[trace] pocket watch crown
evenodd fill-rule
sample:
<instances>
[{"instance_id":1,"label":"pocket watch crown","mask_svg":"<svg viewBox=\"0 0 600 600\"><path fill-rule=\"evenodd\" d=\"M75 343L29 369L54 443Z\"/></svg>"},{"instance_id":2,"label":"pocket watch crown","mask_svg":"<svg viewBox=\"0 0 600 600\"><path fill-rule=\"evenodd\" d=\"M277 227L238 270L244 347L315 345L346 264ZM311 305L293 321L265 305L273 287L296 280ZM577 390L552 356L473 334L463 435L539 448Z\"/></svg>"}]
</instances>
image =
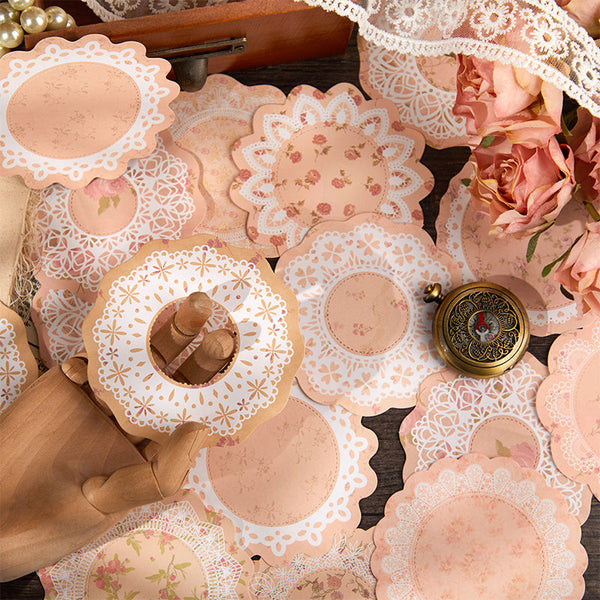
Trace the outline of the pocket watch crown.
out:
<instances>
[{"instance_id":1,"label":"pocket watch crown","mask_svg":"<svg viewBox=\"0 0 600 600\"><path fill-rule=\"evenodd\" d=\"M445 297L442 293L442 288L440 283L434 283L427 286L424 291L424 301L428 303L435 302L439 305L443 301Z\"/></svg>"}]
</instances>

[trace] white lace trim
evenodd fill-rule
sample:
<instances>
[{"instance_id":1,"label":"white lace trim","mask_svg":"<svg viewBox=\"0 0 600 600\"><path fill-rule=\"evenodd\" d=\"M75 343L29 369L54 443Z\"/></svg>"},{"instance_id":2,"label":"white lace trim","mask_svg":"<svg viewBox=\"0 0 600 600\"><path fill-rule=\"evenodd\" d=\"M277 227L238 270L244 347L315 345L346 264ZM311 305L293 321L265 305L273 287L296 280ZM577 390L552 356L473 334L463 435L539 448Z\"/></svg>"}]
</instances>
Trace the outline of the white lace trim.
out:
<instances>
[{"instance_id":1,"label":"white lace trim","mask_svg":"<svg viewBox=\"0 0 600 600\"><path fill-rule=\"evenodd\" d=\"M452 52L470 54L489 60L499 60L527 70L560 88L595 115L600 117L600 50L590 36L553 0L375 0L362 0L359 4L349 0L303 0L310 5L322 7L348 17L359 24L360 34L368 41L391 50L409 54L428 56L441 55Z\"/></svg>"},{"instance_id":2,"label":"white lace trim","mask_svg":"<svg viewBox=\"0 0 600 600\"><path fill-rule=\"evenodd\" d=\"M16 333L12 324L4 318L0 318L0 413L6 409L20 393L22 388L26 381L27 377L27 369L25 363L21 358L16 343Z\"/></svg>"}]
</instances>

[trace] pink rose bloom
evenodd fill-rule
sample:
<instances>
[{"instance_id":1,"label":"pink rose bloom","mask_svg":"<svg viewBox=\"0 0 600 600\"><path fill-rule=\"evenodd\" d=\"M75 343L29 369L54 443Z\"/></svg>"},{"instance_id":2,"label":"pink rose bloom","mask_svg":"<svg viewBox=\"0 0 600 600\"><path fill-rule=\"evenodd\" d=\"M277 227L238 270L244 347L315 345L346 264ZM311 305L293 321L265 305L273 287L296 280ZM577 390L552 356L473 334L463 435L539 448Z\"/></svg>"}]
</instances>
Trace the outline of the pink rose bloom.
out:
<instances>
[{"instance_id":1,"label":"pink rose bloom","mask_svg":"<svg viewBox=\"0 0 600 600\"><path fill-rule=\"evenodd\" d=\"M584 313L591 310L600 315L600 222L590 222L586 226L587 230L574 246L570 252L560 264L554 274L554 279L575 295L575 300Z\"/></svg>"},{"instance_id":2,"label":"pink rose bloom","mask_svg":"<svg viewBox=\"0 0 600 600\"><path fill-rule=\"evenodd\" d=\"M335 178L331 180L331 184L336 188L339 189L343 188L345 185L343 179L339 178Z\"/></svg>"},{"instance_id":3,"label":"pink rose bloom","mask_svg":"<svg viewBox=\"0 0 600 600\"><path fill-rule=\"evenodd\" d=\"M526 442L521 442L510 447L511 457L514 460L522 467L529 468L535 468L537 456L534 448Z\"/></svg>"},{"instance_id":4,"label":"pink rose bloom","mask_svg":"<svg viewBox=\"0 0 600 600\"><path fill-rule=\"evenodd\" d=\"M331 210L331 205L328 203L319 203L316 208L316 209L319 214L326 215L330 214Z\"/></svg>"},{"instance_id":5,"label":"pink rose bloom","mask_svg":"<svg viewBox=\"0 0 600 600\"><path fill-rule=\"evenodd\" d=\"M310 183L316 184L320 179L321 177L320 172L315 169L312 169L307 172L305 179Z\"/></svg>"},{"instance_id":6,"label":"pink rose bloom","mask_svg":"<svg viewBox=\"0 0 600 600\"><path fill-rule=\"evenodd\" d=\"M344 154L345 158L349 160L355 160L360 157L359 156L355 149L349 149L344 152Z\"/></svg>"},{"instance_id":7,"label":"pink rose bloom","mask_svg":"<svg viewBox=\"0 0 600 600\"><path fill-rule=\"evenodd\" d=\"M457 78L457 95L454 111L456 115L466 118L467 134L481 138L502 133L512 142L533 147L545 144L551 136L561 131L562 94L561 90L524 70L497 62L493 62L460 54Z\"/></svg>"},{"instance_id":8,"label":"pink rose bloom","mask_svg":"<svg viewBox=\"0 0 600 600\"><path fill-rule=\"evenodd\" d=\"M573 156L569 146L560 145L554 136L546 145L532 148L518 144L512 145L508 139L498 137L486 148L480 145L472 153L477 166L476 175L469 186L477 207L490 212L491 232L500 237L510 234L520 237L531 235L556 219L561 210L571 197L575 184L573 173ZM565 158L563 150L568 153Z\"/></svg>"},{"instance_id":9,"label":"pink rose bloom","mask_svg":"<svg viewBox=\"0 0 600 600\"><path fill-rule=\"evenodd\" d=\"M296 163L300 161L302 159L302 155L299 151L295 151L291 153L290 158L290 159L292 163Z\"/></svg>"},{"instance_id":10,"label":"pink rose bloom","mask_svg":"<svg viewBox=\"0 0 600 600\"><path fill-rule=\"evenodd\" d=\"M564 8L577 23L587 30L590 35L595 38L600 37L600 0L573 0L569 1L561 0L557 0L557 3Z\"/></svg>"},{"instance_id":11,"label":"pink rose bloom","mask_svg":"<svg viewBox=\"0 0 600 600\"><path fill-rule=\"evenodd\" d=\"M312 142L316 145L322 145L326 143L327 139L325 135L321 134L314 134Z\"/></svg>"},{"instance_id":12,"label":"pink rose bloom","mask_svg":"<svg viewBox=\"0 0 600 600\"><path fill-rule=\"evenodd\" d=\"M91 181L84 189L86 195L98 202L102 196L111 197L117 196L125 191L127 187L127 180L122 176L113 180L98 178Z\"/></svg>"},{"instance_id":13,"label":"pink rose bloom","mask_svg":"<svg viewBox=\"0 0 600 600\"><path fill-rule=\"evenodd\" d=\"M580 187L576 194L577 198L591 203L600 209L600 119L594 117L585 109L579 107L577 123L566 140L573 150L575 163L575 178Z\"/></svg>"}]
</instances>

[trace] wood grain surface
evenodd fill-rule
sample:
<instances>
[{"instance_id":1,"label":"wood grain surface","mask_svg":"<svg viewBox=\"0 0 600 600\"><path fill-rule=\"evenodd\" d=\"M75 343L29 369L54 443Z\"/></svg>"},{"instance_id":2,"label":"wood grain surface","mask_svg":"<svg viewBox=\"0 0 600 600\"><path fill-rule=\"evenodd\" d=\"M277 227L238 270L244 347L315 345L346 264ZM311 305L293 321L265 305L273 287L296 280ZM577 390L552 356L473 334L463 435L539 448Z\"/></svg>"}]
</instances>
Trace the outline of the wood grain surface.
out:
<instances>
[{"instance_id":1,"label":"wood grain surface","mask_svg":"<svg viewBox=\"0 0 600 600\"><path fill-rule=\"evenodd\" d=\"M374 526L381 519L387 499L403 487L402 472L404 461L404 453L399 441L398 433L401 422L412 409L391 409L381 415L363 418L363 424L377 434L380 448L370 462L378 477L378 487L371 496L361 501L362 519L360 526L365 529ZM286 94L297 84L310 84L323 91L340 82L349 82L358 86L359 61L355 34L347 51L343 56L269 67L230 74L246 85L269 84L279 86ZM449 180L458 173L468 158L468 151L464 148L437 150L427 147L422 160L435 176L435 188L421 203L425 216L425 229L435 239L435 222L438 212L440 199L446 190ZM594 499L590 516L582 528L582 542L588 552L589 566L585 574L586 586L585 600L600 600L600 503ZM0 585L0 599L5 600L39 600L43 598L43 591L36 575L32 574L14 582ZM542 338L532 337L529 349L540 361L546 364L548 350L556 335Z\"/></svg>"}]
</instances>

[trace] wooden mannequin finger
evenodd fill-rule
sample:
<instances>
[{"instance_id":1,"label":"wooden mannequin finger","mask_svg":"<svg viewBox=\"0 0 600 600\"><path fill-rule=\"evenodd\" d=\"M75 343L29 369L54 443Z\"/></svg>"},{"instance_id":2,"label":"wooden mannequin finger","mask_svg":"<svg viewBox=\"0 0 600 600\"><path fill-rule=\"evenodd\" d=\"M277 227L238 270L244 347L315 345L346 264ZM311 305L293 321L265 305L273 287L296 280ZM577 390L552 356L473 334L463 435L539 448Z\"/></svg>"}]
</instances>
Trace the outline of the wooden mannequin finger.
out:
<instances>
[{"instance_id":1,"label":"wooden mannequin finger","mask_svg":"<svg viewBox=\"0 0 600 600\"><path fill-rule=\"evenodd\" d=\"M175 314L151 337L150 344L153 357L158 367L162 369L178 356L185 347L193 341L212 313L212 301L204 292L194 292L185 299Z\"/></svg>"},{"instance_id":2,"label":"wooden mannequin finger","mask_svg":"<svg viewBox=\"0 0 600 600\"><path fill-rule=\"evenodd\" d=\"M235 334L227 329L220 329L208 333L194 352L190 355L173 376L177 381L194 385L200 385L208 382L229 363L235 351Z\"/></svg>"}]
</instances>

